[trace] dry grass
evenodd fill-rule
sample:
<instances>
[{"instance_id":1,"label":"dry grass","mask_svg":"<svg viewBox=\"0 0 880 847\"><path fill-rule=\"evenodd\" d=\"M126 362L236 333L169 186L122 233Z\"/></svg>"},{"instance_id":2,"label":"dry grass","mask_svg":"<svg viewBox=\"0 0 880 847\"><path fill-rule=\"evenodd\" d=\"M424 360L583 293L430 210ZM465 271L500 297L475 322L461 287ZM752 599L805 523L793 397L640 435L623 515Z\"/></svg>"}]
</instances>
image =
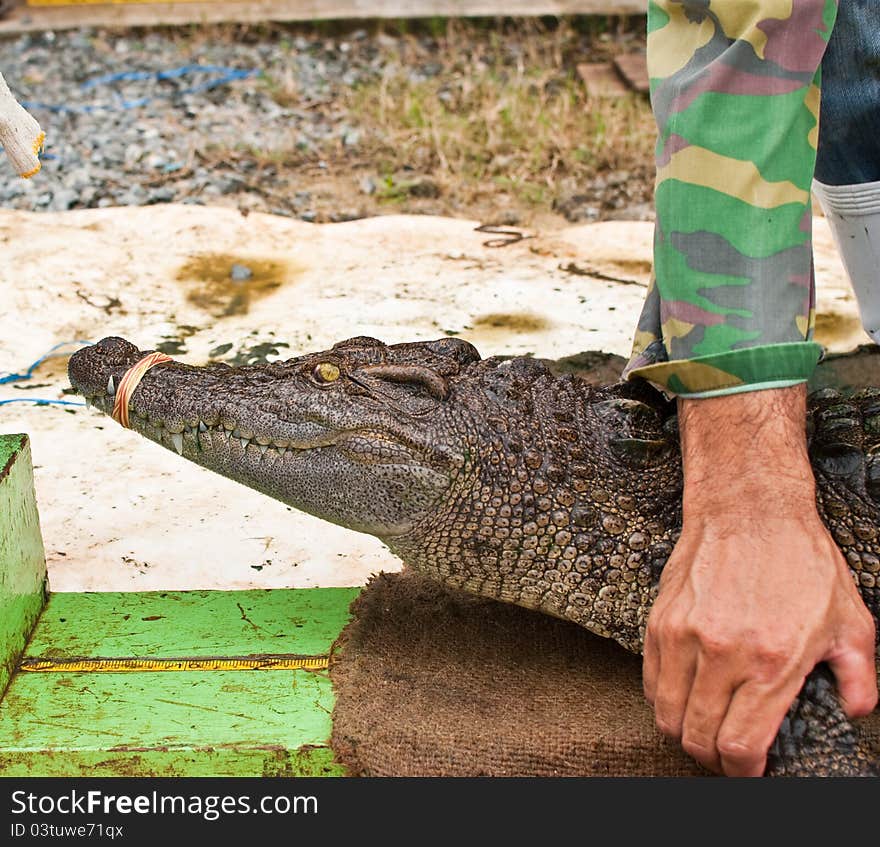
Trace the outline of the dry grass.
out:
<instances>
[{"instance_id":1,"label":"dry grass","mask_svg":"<svg viewBox=\"0 0 880 847\"><path fill-rule=\"evenodd\" d=\"M647 101L638 95L615 98L589 98L571 60L572 43L580 34L563 25L550 32L535 23L523 24L513 37L493 33L473 35L463 23L450 22L446 33L429 55L416 38L409 39L402 61L388 63L380 79L340 93L340 100L358 119L365 132L360 151L385 175L409 168L431 175L448 192L453 191L466 204L483 192L494 189L510 192L525 204L545 206L606 170L642 170L650 166L655 127ZM429 62L440 68L435 75L414 82L409 70Z\"/></svg>"},{"instance_id":2,"label":"dry grass","mask_svg":"<svg viewBox=\"0 0 880 847\"><path fill-rule=\"evenodd\" d=\"M504 21L445 19L418 22L372 23L368 37L353 40L343 26L317 25L306 31L326 38L323 49L362 51L377 72L350 87L340 82L321 103L305 103L292 69L274 69L261 80L269 95L282 106L317 114L334 125L355 128L357 143L330 132L326 141L305 147L292 142L270 151L242 148L204 151L209 162L251 161L256 179L270 171L278 195L293 187L310 191L319 220L333 219L334 210L347 209L357 216L397 211L461 215L488 221L526 224L544 216L577 221L587 206L591 217L604 217L652 201L654 126L648 100L637 94L615 98L590 98L576 72L578 62L606 60L644 45L644 19L577 18L556 20L508 19ZM270 36L286 44L294 32L275 26L270 31L243 29L209 35L214 39L259 40ZM377 186L370 196L359 190L365 176ZM207 37L199 30L191 35L194 42Z\"/></svg>"}]
</instances>

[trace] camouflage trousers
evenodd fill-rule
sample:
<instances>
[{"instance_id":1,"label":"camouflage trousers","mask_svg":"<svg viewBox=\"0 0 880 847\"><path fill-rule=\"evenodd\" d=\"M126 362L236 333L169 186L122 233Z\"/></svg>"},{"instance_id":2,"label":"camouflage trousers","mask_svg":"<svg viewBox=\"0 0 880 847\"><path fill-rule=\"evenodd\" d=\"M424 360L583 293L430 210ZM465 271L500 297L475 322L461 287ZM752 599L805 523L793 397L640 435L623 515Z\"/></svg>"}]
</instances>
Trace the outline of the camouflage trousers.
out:
<instances>
[{"instance_id":1,"label":"camouflage trousers","mask_svg":"<svg viewBox=\"0 0 880 847\"><path fill-rule=\"evenodd\" d=\"M836 89L858 84L832 40L837 18L852 38L869 26L869 40L880 49L880 2L876 0L840 0L840 11L836 0L651 0L648 17L648 57L652 105L658 126L654 273L634 339L633 355L625 372L628 377L644 377L671 395L701 397L796 384L808 378L822 352L813 340L814 302L811 232L811 188L819 148L834 170L834 155L841 157L840 116L820 138L819 105L825 83L835 86L835 103L847 104ZM874 131L867 143L876 145L871 167L880 168L880 133ZM839 61L834 67L823 67L826 51ZM871 56L863 71L878 78ZM869 108L876 118L880 103Z\"/></svg>"}]
</instances>

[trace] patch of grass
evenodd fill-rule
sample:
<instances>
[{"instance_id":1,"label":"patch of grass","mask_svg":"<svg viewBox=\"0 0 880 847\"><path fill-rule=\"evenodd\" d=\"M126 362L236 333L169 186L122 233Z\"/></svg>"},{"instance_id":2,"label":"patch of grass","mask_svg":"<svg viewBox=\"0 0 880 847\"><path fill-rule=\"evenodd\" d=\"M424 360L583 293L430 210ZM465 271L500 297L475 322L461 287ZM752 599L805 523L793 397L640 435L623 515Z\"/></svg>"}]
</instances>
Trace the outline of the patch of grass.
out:
<instances>
[{"instance_id":1,"label":"patch of grass","mask_svg":"<svg viewBox=\"0 0 880 847\"><path fill-rule=\"evenodd\" d=\"M509 187L530 203L545 204L567 186L587 181L602 171L649 166L654 138L654 125L649 106L641 97L590 99L571 69L521 65L512 69L493 62L472 61L425 80L413 81L406 69L394 69L380 79L341 94L352 114L357 115L365 131L362 151L391 171L407 166L432 175L437 180L467 193L489 183Z\"/></svg>"},{"instance_id":2,"label":"patch of grass","mask_svg":"<svg viewBox=\"0 0 880 847\"><path fill-rule=\"evenodd\" d=\"M382 174L408 169L428 175L442 188L444 198L466 204L499 188L527 206L549 209L556 199L608 170L647 171L651 169L655 127L647 99L635 94L618 98L590 98L576 72L576 62L608 57L615 49L604 22L583 23L531 20L509 21L498 27L454 19L432 19L425 25L431 38L413 36L398 24L398 38L381 48L376 77L336 92L337 103L362 132L356 150L320 152L340 164L340 154L370 162ZM292 105L297 95L294 80L274 79L272 95L281 105ZM376 198L400 199L401 192L391 185Z\"/></svg>"},{"instance_id":3,"label":"patch of grass","mask_svg":"<svg viewBox=\"0 0 880 847\"><path fill-rule=\"evenodd\" d=\"M381 21L270 27L272 37L292 53L297 32L309 36L308 52L316 62L344 45L358 71L356 83L332 82L319 99L306 100L298 82L296 64L277 63L265 70L259 84L281 107L305 111L334 128L325 139L297 145L295 137L274 151L252 149L210 150L209 160L253 164L253 191L259 191L270 171L275 195L306 189L314 194L309 206L321 219L337 206L367 214L395 211L458 215L525 224L548 211L572 220L651 202L655 127L648 100L636 94L615 98L590 98L576 71L578 63L602 61L644 45L644 19L585 17L561 19L446 19ZM203 45L216 38L246 42L269 36L261 27L240 27L189 35ZM361 35L350 37L354 26L361 28Z\"/></svg>"}]
</instances>

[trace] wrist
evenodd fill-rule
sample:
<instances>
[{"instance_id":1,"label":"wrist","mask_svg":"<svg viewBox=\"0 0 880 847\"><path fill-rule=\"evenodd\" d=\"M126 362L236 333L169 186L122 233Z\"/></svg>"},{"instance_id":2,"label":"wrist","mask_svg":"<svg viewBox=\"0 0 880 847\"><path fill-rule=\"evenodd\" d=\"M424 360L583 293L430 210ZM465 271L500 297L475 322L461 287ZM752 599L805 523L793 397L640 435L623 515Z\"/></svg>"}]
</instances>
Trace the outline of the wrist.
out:
<instances>
[{"instance_id":1,"label":"wrist","mask_svg":"<svg viewBox=\"0 0 880 847\"><path fill-rule=\"evenodd\" d=\"M805 431L805 386L799 385L788 388L764 390L722 397L679 401L679 412L684 480L684 513L719 514L779 515L802 510L810 504L815 510L815 483L807 451Z\"/></svg>"}]
</instances>

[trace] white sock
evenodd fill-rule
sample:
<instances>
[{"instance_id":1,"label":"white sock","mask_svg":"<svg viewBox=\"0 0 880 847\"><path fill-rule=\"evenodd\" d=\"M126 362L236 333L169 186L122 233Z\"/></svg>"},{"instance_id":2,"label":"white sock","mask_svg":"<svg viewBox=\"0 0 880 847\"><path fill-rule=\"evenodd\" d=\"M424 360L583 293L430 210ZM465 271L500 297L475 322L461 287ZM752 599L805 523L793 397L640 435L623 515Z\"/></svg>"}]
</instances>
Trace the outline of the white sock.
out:
<instances>
[{"instance_id":1,"label":"white sock","mask_svg":"<svg viewBox=\"0 0 880 847\"><path fill-rule=\"evenodd\" d=\"M814 180L812 189L820 201L832 231L839 253L852 285L859 307L864 328L876 343L880 343L880 182L876 182L839 186L826 185Z\"/></svg>"}]
</instances>

